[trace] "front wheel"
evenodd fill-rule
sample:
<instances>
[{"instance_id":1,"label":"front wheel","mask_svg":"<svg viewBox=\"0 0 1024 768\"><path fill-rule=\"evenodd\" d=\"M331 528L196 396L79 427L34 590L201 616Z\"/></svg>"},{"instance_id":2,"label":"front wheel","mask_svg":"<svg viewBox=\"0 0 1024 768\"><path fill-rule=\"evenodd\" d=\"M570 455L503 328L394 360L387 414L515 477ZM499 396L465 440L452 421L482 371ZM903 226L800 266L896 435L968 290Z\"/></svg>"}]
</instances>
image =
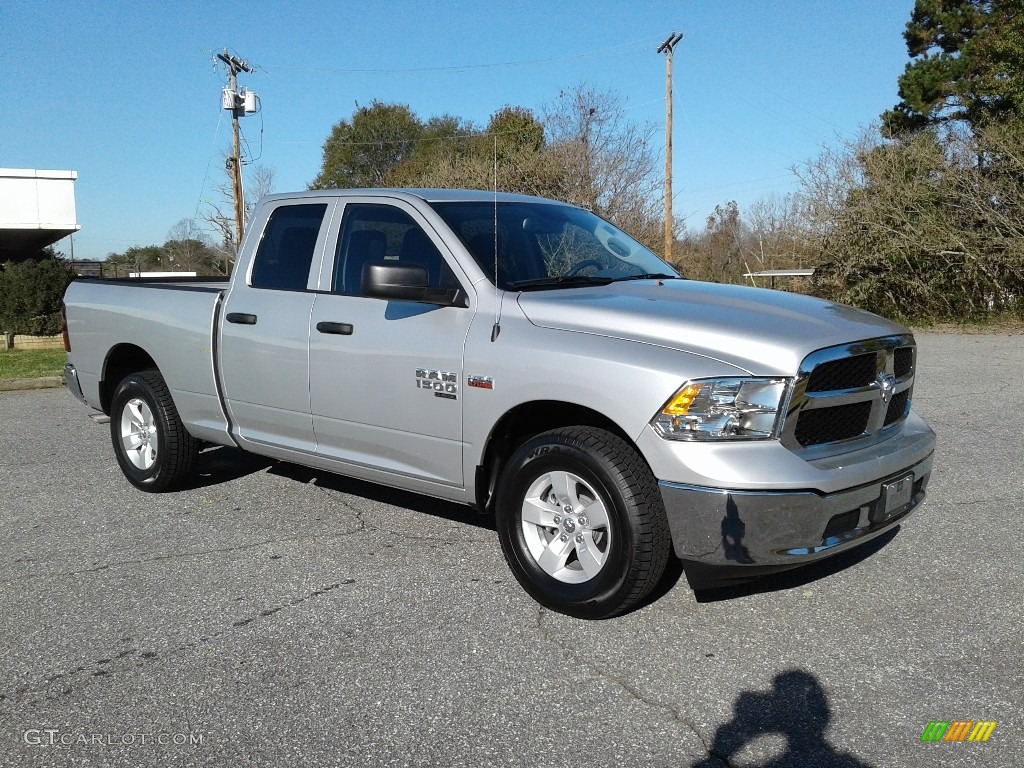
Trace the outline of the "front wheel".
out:
<instances>
[{"instance_id":1,"label":"front wheel","mask_svg":"<svg viewBox=\"0 0 1024 768\"><path fill-rule=\"evenodd\" d=\"M523 444L514 454L503 472L497 496L496 522L505 558L520 584L542 605L559 612L587 619L606 618L626 611L650 594L664 573L670 550L670 535L661 495L647 465L629 444L607 431L586 427L573 427L542 433Z\"/></svg>"},{"instance_id":2,"label":"front wheel","mask_svg":"<svg viewBox=\"0 0 1024 768\"><path fill-rule=\"evenodd\" d=\"M126 376L118 385L113 396L110 415L111 437L116 457L124 475L135 487L148 492L158 492L170 489L179 484L190 472L199 450L199 442L186 431L162 375L157 370L148 370Z\"/></svg>"}]
</instances>

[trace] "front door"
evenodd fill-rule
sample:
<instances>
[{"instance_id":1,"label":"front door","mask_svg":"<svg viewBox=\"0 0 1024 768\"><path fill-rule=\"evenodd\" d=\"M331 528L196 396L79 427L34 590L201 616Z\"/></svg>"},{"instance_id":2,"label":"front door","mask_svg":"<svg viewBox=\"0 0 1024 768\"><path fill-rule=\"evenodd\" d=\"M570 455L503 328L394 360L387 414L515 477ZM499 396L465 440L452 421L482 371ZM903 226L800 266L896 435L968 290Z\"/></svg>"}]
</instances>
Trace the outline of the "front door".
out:
<instances>
[{"instance_id":1,"label":"front door","mask_svg":"<svg viewBox=\"0 0 1024 768\"><path fill-rule=\"evenodd\" d=\"M347 203L338 236L329 292L320 292L313 305L309 354L310 402L318 452L325 457L430 482L454 486L463 486L462 413L463 351L474 309L368 298L360 295L360 277L364 263L394 259L426 267L432 288L457 287L466 284L443 253L443 243L410 205L396 201L389 203Z\"/></svg>"}]
</instances>

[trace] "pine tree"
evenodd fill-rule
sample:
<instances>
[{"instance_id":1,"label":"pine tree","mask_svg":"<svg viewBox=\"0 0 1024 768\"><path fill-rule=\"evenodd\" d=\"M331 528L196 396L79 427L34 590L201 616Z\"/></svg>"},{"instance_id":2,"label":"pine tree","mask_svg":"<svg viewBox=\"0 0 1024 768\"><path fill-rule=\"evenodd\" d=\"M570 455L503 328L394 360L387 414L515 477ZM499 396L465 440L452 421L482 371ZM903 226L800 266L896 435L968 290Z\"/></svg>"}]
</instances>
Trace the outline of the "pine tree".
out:
<instances>
[{"instance_id":1,"label":"pine tree","mask_svg":"<svg viewBox=\"0 0 1024 768\"><path fill-rule=\"evenodd\" d=\"M929 126L958 123L974 130L989 124L1024 117L1024 0L917 0L903 37L912 60L898 80L901 102L881 116L886 135L899 135Z\"/></svg>"}]
</instances>

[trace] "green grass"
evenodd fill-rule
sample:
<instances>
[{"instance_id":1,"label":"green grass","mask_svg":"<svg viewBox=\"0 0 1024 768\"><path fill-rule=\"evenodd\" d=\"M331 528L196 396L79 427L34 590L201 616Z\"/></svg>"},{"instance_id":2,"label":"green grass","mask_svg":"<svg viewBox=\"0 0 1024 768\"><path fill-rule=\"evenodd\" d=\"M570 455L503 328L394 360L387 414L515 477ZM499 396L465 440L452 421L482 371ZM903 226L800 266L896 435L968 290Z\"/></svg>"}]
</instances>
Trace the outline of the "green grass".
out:
<instances>
[{"instance_id":1,"label":"green grass","mask_svg":"<svg viewBox=\"0 0 1024 768\"><path fill-rule=\"evenodd\" d=\"M61 375L67 359L67 354L63 349L13 350L0 350L0 380L32 378Z\"/></svg>"}]
</instances>

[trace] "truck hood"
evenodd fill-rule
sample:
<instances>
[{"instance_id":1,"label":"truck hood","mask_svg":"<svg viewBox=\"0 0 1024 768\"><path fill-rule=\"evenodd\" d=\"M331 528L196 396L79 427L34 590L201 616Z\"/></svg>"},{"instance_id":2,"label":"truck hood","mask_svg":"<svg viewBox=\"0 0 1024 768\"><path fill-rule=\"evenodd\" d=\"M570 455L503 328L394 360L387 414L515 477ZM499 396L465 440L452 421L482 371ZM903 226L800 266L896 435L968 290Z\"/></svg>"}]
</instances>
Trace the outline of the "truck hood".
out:
<instances>
[{"instance_id":1,"label":"truck hood","mask_svg":"<svg viewBox=\"0 0 1024 768\"><path fill-rule=\"evenodd\" d=\"M818 349L871 338L909 332L904 327L867 312L806 296L779 291L685 280L647 280L618 282L603 286L520 293L518 302L529 321L538 327L605 336L667 347L720 360L755 375L794 375L804 357Z\"/></svg>"}]
</instances>

